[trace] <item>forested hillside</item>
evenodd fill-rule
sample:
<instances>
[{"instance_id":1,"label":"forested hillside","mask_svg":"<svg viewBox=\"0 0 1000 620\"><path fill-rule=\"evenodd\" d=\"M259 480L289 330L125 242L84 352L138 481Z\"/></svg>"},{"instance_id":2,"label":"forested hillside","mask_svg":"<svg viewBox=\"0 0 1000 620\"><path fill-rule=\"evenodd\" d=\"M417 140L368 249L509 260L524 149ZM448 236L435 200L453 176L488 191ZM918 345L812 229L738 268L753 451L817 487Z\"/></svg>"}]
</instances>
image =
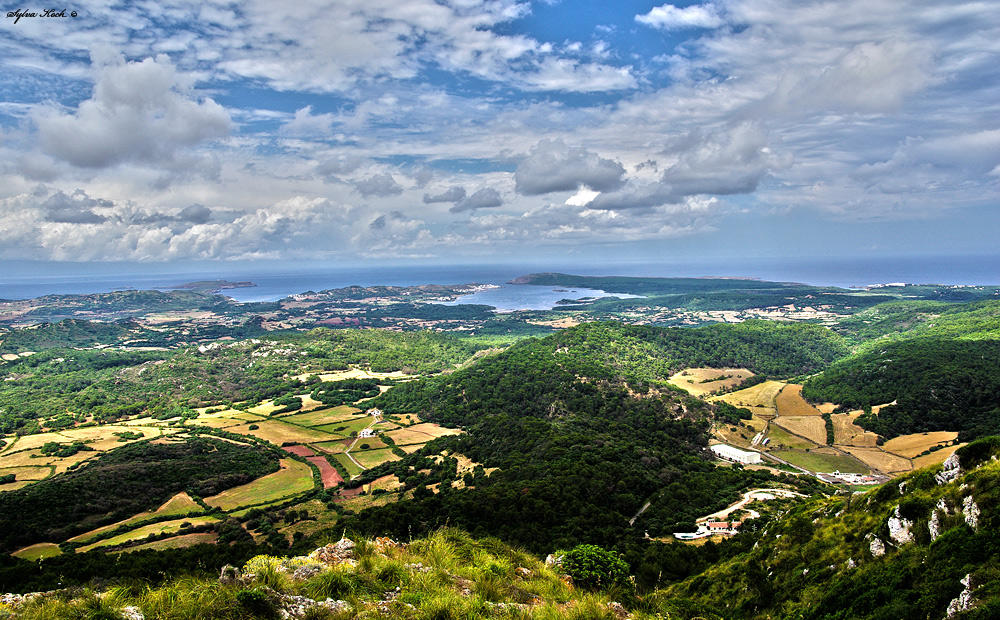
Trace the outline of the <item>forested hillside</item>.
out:
<instances>
[{"instance_id":1,"label":"forested hillside","mask_svg":"<svg viewBox=\"0 0 1000 620\"><path fill-rule=\"evenodd\" d=\"M396 535L429 531L448 522L480 535L496 535L538 552L586 541L625 548L624 539L664 535L693 528L695 518L731 503L747 486L777 483L772 474L714 467L706 453L709 406L663 383L672 370L693 360L755 360L762 368L802 372L837 349L837 338L818 328L768 324L683 330L632 327L615 324L589 324L540 340L528 340L455 373L397 387L374 402L389 414L417 413L423 419L460 426L468 432L461 437L442 439L428 445L425 451L368 471L354 485L394 473L415 491L413 500L368 510L346 524L368 533L387 531ZM461 454L489 468L500 468L487 476L482 469L464 480L475 489L450 489L456 475L454 467L438 467L423 455L445 450ZM679 569L667 551L643 577ZM638 565L645 550L636 548L628 560ZM786 478L782 481L809 488L810 481ZM648 501L650 505L630 528L629 521ZM425 487L440 483L443 491L432 495Z\"/></svg>"},{"instance_id":2,"label":"forested hillside","mask_svg":"<svg viewBox=\"0 0 1000 620\"><path fill-rule=\"evenodd\" d=\"M366 365L375 371L401 371L405 373L431 373L449 369L467 360L484 346L431 332L405 333L319 329L246 341L220 341L211 345L167 351L144 351L53 349L0 365L0 432L36 432L41 428L59 428L89 419L108 423L124 416L144 414L165 418L192 413L190 408L239 401L252 403L296 391L311 391L294 377L304 372L346 369L349 363Z\"/></svg>"},{"instance_id":3,"label":"forested hillside","mask_svg":"<svg viewBox=\"0 0 1000 620\"><path fill-rule=\"evenodd\" d=\"M958 431L960 441L1000 432L1000 340L953 340L938 338L916 338L887 343L834 364L820 375L806 382L802 394L811 400L835 402L844 406L869 411L857 421L864 427L887 438L905 434L940 430ZM869 412L873 405L896 403L883 409L876 415Z\"/></svg>"}]
</instances>

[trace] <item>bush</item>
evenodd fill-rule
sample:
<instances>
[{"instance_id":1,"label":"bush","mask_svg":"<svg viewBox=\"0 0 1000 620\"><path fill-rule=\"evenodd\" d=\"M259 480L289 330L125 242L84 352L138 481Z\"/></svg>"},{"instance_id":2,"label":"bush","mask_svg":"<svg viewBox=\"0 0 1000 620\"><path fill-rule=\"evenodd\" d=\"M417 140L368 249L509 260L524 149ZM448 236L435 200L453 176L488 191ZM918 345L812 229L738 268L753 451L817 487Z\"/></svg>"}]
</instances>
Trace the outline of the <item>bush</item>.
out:
<instances>
[{"instance_id":1,"label":"bush","mask_svg":"<svg viewBox=\"0 0 1000 620\"><path fill-rule=\"evenodd\" d=\"M627 585L629 576L626 562L613 553L595 545L582 544L576 547L564 556L562 565L565 570L573 579L574 585L587 589L596 589L614 586L622 586Z\"/></svg>"}]
</instances>

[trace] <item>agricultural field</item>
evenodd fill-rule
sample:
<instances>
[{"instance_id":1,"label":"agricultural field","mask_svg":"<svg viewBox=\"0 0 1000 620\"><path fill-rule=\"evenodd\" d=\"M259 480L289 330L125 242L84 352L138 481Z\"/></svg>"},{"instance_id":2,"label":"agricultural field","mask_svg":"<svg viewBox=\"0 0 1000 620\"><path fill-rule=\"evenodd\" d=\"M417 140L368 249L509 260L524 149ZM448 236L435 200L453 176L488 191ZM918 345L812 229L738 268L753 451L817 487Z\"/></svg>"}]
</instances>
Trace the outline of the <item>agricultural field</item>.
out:
<instances>
[{"instance_id":1,"label":"agricultural field","mask_svg":"<svg viewBox=\"0 0 1000 620\"><path fill-rule=\"evenodd\" d=\"M314 376L325 382L333 382L348 379L413 379L419 375L407 375L400 371L387 373L373 372L361 368L353 367L347 370L326 372L322 371L298 375L296 378L303 382Z\"/></svg>"},{"instance_id":2,"label":"agricultural field","mask_svg":"<svg viewBox=\"0 0 1000 620\"><path fill-rule=\"evenodd\" d=\"M768 448L772 450L785 449L803 450L817 447L817 444L798 436L791 434L775 424L771 424L767 436L770 440Z\"/></svg>"},{"instance_id":3,"label":"agricultural field","mask_svg":"<svg viewBox=\"0 0 1000 620\"><path fill-rule=\"evenodd\" d=\"M19 558L32 561L57 556L61 554L59 546L53 543L40 543L23 548L13 553L12 555Z\"/></svg>"},{"instance_id":4,"label":"agricultural field","mask_svg":"<svg viewBox=\"0 0 1000 620\"><path fill-rule=\"evenodd\" d=\"M209 506L220 508L225 511L231 511L243 507L271 503L307 491L313 487L312 470L308 465L292 459L282 459L280 471L262 477L247 484L228 490L204 500Z\"/></svg>"},{"instance_id":5,"label":"agricultural field","mask_svg":"<svg viewBox=\"0 0 1000 620\"><path fill-rule=\"evenodd\" d=\"M780 415L771 422L772 429L776 424L790 433L803 437L819 445L825 445L827 436L825 421L822 417L811 415L800 415L792 416Z\"/></svg>"},{"instance_id":6,"label":"agricultural field","mask_svg":"<svg viewBox=\"0 0 1000 620\"><path fill-rule=\"evenodd\" d=\"M932 452L926 455L916 457L912 459L915 469L927 467L940 464L954 453L958 449L968 444L962 443L953 446L949 446Z\"/></svg>"},{"instance_id":7,"label":"agricultural field","mask_svg":"<svg viewBox=\"0 0 1000 620\"><path fill-rule=\"evenodd\" d=\"M411 426L387 432L386 435L392 438L396 445L404 446L419 443L425 443L433 439L444 436L462 434L461 430L445 428L432 423L421 423Z\"/></svg>"},{"instance_id":8,"label":"agricultural field","mask_svg":"<svg viewBox=\"0 0 1000 620\"><path fill-rule=\"evenodd\" d=\"M939 431L899 436L885 442L882 448L886 451L908 458L913 458L935 446L952 443L958 436L958 432Z\"/></svg>"},{"instance_id":9,"label":"agricultural field","mask_svg":"<svg viewBox=\"0 0 1000 620\"><path fill-rule=\"evenodd\" d=\"M260 438L278 446L287 442L304 444L322 441L331 439L330 434L321 430L286 423L280 420L271 419L226 429L232 432ZM260 427L252 430L248 427L254 425Z\"/></svg>"},{"instance_id":10,"label":"agricultural field","mask_svg":"<svg viewBox=\"0 0 1000 620\"><path fill-rule=\"evenodd\" d=\"M217 534L204 532L204 533L185 534L168 538L139 545L125 549L126 552L145 550L156 550L185 548L200 544L214 543L217 539Z\"/></svg>"},{"instance_id":11,"label":"agricultural field","mask_svg":"<svg viewBox=\"0 0 1000 620\"><path fill-rule=\"evenodd\" d=\"M69 539L68 542L85 542L114 529L121 526L140 522L151 518L175 515L181 515L193 512L199 512L203 509L185 492L181 492L166 502L155 511L140 513L129 518L79 535Z\"/></svg>"},{"instance_id":12,"label":"agricultural field","mask_svg":"<svg viewBox=\"0 0 1000 620\"><path fill-rule=\"evenodd\" d=\"M844 445L868 447L875 447L878 436L874 433L867 431L855 424L855 421L862 412L858 411L847 414L831 414L831 419L833 423L835 436L835 443L838 445Z\"/></svg>"},{"instance_id":13,"label":"agricultural field","mask_svg":"<svg viewBox=\"0 0 1000 620\"><path fill-rule=\"evenodd\" d=\"M341 405L336 407L303 413L297 412L280 416L276 419L286 422L303 426L320 426L340 422L357 420L360 416L361 409L345 405Z\"/></svg>"},{"instance_id":14,"label":"agricultural field","mask_svg":"<svg viewBox=\"0 0 1000 620\"><path fill-rule=\"evenodd\" d=\"M887 474L896 474L910 471L914 468L911 460L897 455L886 452L878 448L844 447L844 450L848 452L853 456L860 460L872 469Z\"/></svg>"},{"instance_id":15,"label":"agricultural field","mask_svg":"<svg viewBox=\"0 0 1000 620\"><path fill-rule=\"evenodd\" d=\"M775 404L778 416L820 416L821 412L808 403L801 395L803 386L799 384L788 384L775 396Z\"/></svg>"},{"instance_id":16,"label":"agricultural field","mask_svg":"<svg viewBox=\"0 0 1000 620\"><path fill-rule=\"evenodd\" d=\"M352 450L351 454L364 468L371 468L384 462L400 460L401 459L390 451L387 447L383 449L373 449L356 452Z\"/></svg>"},{"instance_id":17,"label":"agricultural field","mask_svg":"<svg viewBox=\"0 0 1000 620\"><path fill-rule=\"evenodd\" d=\"M839 471L845 473L868 473L869 469L857 459L837 453L831 449L828 453L824 448L822 452L818 449L807 452L799 450L786 450L772 451L773 455L795 465L814 472L828 472Z\"/></svg>"},{"instance_id":18,"label":"agricultural field","mask_svg":"<svg viewBox=\"0 0 1000 620\"><path fill-rule=\"evenodd\" d=\"M671 376L667 381L671 384L686 390L693 395L699 397L724 389L728 389L740 384L746 379L755 375L750 370L742 369L689 368Z\"/></svg>"},{"instance_id":19,"label":"agricultural field","mask_svg":"<svg viewBox=\"0 0 1000 620\"><path fill-rule=\"evenodd\" d=\"M723 401L735 406L748 408L756 415L772 416L776 414L775 398L786 384L778 381L766 381L766 382L741 390L722 395L709 398L709 401Z\"/></svg>"},{"instance_id":20,"label":"agricultural field","mask_svg":"<svg viewBox=\"0 0 1000 620\"><path fill-rule=\"evenodd\" d=\"M216 517L202 516L155 523L140 527L125 533L78 548L78 552L83 553L101 547L113 546L136 540L147 538L151 534L156 535L181 531L183 523L188 523L192 526L201 525L217 521Z\"/></svg>"}]
</instances>

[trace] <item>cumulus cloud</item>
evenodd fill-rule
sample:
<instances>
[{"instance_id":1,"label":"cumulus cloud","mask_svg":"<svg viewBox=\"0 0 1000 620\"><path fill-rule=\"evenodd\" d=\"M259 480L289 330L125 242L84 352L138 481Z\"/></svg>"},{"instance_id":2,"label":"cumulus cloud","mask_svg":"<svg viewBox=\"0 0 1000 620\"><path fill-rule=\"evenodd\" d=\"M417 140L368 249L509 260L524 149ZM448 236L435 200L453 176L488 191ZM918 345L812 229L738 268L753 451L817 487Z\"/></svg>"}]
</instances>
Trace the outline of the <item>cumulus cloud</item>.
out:
<instances>
[{"instance_id":1,"label":"cumulus cloud","mask_svg":"<svg viewBox=\"0 0 1000 620\"><path fill-rule=\"evenodd\" d=\"M117 62L101 69L90 99L82 102L74 112L65 113L52 107L39 107L34 114L40 145L46 154L77 167L99 169L126 163L170 170L193 169L204 162L191 151L205 142L226 137L230 131L231 119L222 107L209 98L197 101L183 85L181 77L165 56L136 62Z\"/></svg>"},{"instance_id":2,"label":"cumulus cloud","mask_svg":"<svg viewBox=\"0 0 1000 620\"><path fill-rule=\"evenodd\" d=\"M378 173L367 178L354 183L355 188L363 197L385 197L402 194L404 190L394 179L390 173Z\"/></svg>"},{"instance_id":3,"label":"cumulus cloud","mask_svg":"<svg viewBox=\"0 0 1000 620\"><path fill-rule=\"evenodd\" d=\"M656 28L667 30L675 30L687 28L718 28L725 23L714 4L694 5L682 8L669 4L653 8L649 13L635 16L635 21Z\"/></svg>"},{"instance_id":4,"label":"cumulus cloud","mask_svg":"<svg viewBox=\"0 0 1000 620\"><path fill-rule=\"evenodd\" d=\"M40 206L46 213L45 218L47 222L73 224L99 224L106 221L107 217L93 211L94 208L109 208L114 205L111 201L91 198L84 190L76 190L71 196L59 191L47 198Z\"/></svg>"},{"instance_id":5,"label":"cumulus cloud","mask_svg":"<svg viewBox=\"0 0 1000 620\"><path fill-rule=\"evenodd\" d=\"M557 191L574 191L583 186L599 191L609 191L622 187L625 170L621 163L600 156L581 147L569 147L560 139L541 139L531 150L528 156L519 163L515 172L516 191L526 195L539 195Z\"/></svg>"},{"instance_id":6,"label":"cumulus cloud","mask_svg":"<svg viewBox=\"0 0 1000 620\"><path fill-rule=\"evenodd\" d=\"M309 138L325 137L331 134L332 126L336 119L333 114L312 114L312 106L307 106L296 111L292 119L284 124L279 130L284 134L296 137Z\"/></svg>"},{"instance_id":7,"label":"cumulus cloud","mask_svg":"<svg viewBox=\"0 0 1000 620\"><path fill-rule=\"evenodd\" d=\"M498 191L492 188L483 188L478 190L469 196L458 201L454 206L448 210L452 213L459 213L479 209L500 207L503 203L502 199Z\"/></svg>"},{"instance_id":8,"label":"cumulus cloud","mask_svg":"<svg viewBox=\"0 0 1000 620\"><path fill-rule=\"evenodd\" d=\"M766 133L755 123L744 123L716 132L707 132L699 128L672 140L662 154L675 159L674 163L664 170L656 183L640 184L622 192L601 194L588 204L592 209L643 209L668 204L677 204L692 196L707 195L715 196L752 193L771 171L787 167L791 162L790 157L775 154L769 146Z\"/></svg>"},{"instance_id":9,"label":"cumulus cloud","mask_svg":"<svg viewBox=\"0 0 1000 620\"><path fill-rule=\"evenodd\" d=\"M447 202L458 202L466 197L466 191L464 187L456 186L448 189L438 194L423 194L423 202L427 204Z\"/></svg>"}]
</instances>

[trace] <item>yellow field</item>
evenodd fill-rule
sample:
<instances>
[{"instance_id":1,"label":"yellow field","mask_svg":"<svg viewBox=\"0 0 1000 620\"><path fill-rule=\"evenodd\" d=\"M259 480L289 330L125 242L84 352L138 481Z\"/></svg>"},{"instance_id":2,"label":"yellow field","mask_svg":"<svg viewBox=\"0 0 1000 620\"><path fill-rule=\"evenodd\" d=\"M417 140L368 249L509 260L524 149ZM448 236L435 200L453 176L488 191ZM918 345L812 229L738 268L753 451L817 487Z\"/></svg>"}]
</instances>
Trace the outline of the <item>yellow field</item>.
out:
<instances>
[{"instance_id":1,"label":"yellow field","mask_svg":"<svg viewBox=\"0 0 1000 620\"><path fill-rule=\"evenodd\" d=\"M846 414L832 414L831 419L833 423L835 436L835 444L840 445L846 445L870 447L875 447L878 436L874 433L866 431L854 423L860 412Z\"/></svg>"},{"instance_id":2,"label":"yellow field","mask_svg":"<svg viewBox=\"0 0 1000 620\"><path fill-rule=\"evenodd\" d=\"M264 439L269 442L279 446L284 442L307 443L326 441L336 437L326 432L301 427L285 423L279 420L264 420L259 422L253 422L260 427L252 431L248 429L248 425L230 428L230 431L245 435L250 435Z\"/></svg>"},{"instance_id":3,"label":"yellow field","mask_svg":"<svg viewBox=\"0 0 1000 620\"><path fill-rule=\"evenodd\" d=\"M300 381L305 381L311 376L318 376L321 381L340 381L345 379L364 378L392 378L396 379L405 378L413 378L419 375L406 375L400 371L396 371L391 373L379 373L357 368L351 368L347 370L316 373L309 373L297 376Z\"/></svg>"},{"instance_id":4,"label":"yellow field","mask_svg":"<svg viewBox=\"0 0 1000 620\"><path fill-rule=\"evenodd\" d=\"M52 468L45 466L26 466L24 467L0 467L0 476L11 474L15 474L17 481L35 481L44 479L52 473ZM3 490L8 490L5 486Z\"/></svg>"},{"instance_id":5,"label":"yellow field","mask_svg":"<svg viewBox=\"0 0 1000 620\"><path fill-rule=\"evenodd\" d=\"M690 368L675 374L668 379L669 383L686 390L694 396L702 396L724 388L730 388L739 384L746 379L755 375L750 370L742 369Z\"/></svg>"},{"instance_id":6,"label":"yellow field","mask_svg":"<svg viewBox=\"0 0 1000 620\"><path fill-rule=\"evenodd\" d=\"M81 547L76 551L83 553L97 548L117 545L130 541L144 539L150 534L171 533L181 531L181 524L186 522L194 526L217 521L215 517L206 516L168 521L147 525L114 537Z\"/></svg>"},{"instance_id":7,"label":"yellow field","mask_svg":"<svg viewBox=\"0 0 1000 620\"><path fill-rule=\"evenodd\" d=\"M304 426L318 426L346 421L352 421L358 419L366 419L371 420L371 418L353 414L361 410L354 407L344 405L333 408L317 411L302 413L296 413L280 416L280 420Z\"/></svg>"},{"instance_id":8,"label":"yellow field","mask_svg":"<svg viewBox=\"0 0 1000 620\"><path fill-rule=\"evenodd\" d=\"M281 459L281 470L258 479L245 485L233 488L211 497L205 499L206 504L228 511L242 506L254 504L262 504L307 491L313 487L312 471L307 464L291 459Z\"/></svg>"},{"instance_id":9,"label":"yellow field","mask_svg":"<svg viewBox=\"0 0 1000 620\"><path fill-rule=\"evenodd\" d=\"M780 415L772 421L772 429L776 424L791 433L802 436L819 445L825 445L827 437L825 420L818 416L809 415L791 416Z\"/></svg>"},{"instance_id":10,"label":"yellow field","mask_svg":"<svg viewBox=\"0 0 1000 620\"><path fill-rule=\"evenodd\" d=\"M425 422L425 423L416 424L405 429L407 430L414 431L428 435L434 438L453 435L458 435L464 433L461 430L442 427L434 423Z\"/></svg>"},{"instance_id":11,"label":"yellow field","mask_svg":"<svg viewBox=\"0 0 1000 620\"><path fill-rule=\"evenodd\" d=\"M129 518L79 535L68 540L72 542L85 542L105 532L110 531L120 526L138 522L155 517L177 514L184 514L195 511L202 511L201 507L185 492L181 492L171 498L155 511L139 513Z\"/></svg>"},{"instance_id":12,"label":"yellow field","mask_svg":"<svg viewBox=\"0 0 1000 620\"><path fill-rule=\"evenodd\" d=\"M888 453L876 448L867 448L846 446L843 449L851 454L873 469L889 474L910 471L912 467L910 460L897 455Z\"/></svg>"},{"instance_id":13,"label":"yellow field","mask_svg":"<svg viewBox=\"0 0 1000 620\"><path fill-rule=\"evenodd\" d=\"M314 447L331 454L336 454L343 453L348 446L339 441L329 441L320 443L310 444Z\"/></svg>"},{"instance_id":14,"label":"yellow field","mask_svg":"<svg viewBox=\"0 0 1000 620\"><path fill-rule=\"evenodd\" d=\"M950 446L913 459L914 468L917 469L940 464L954 453L957 449L966 445L965 442L955 446Z\"/></svg>"},{"instance_id":15,"label":"yellow field","mask_svg":"<svg viewBox=\"0 0 1000 620\"><path fill-rule=\"evenodd\" d=\"M776 409L775 398L786 384L778 381L768 381L749 388L710 398L710 401L720 400L739 407L749 407L756 413L769 413L774 414ZM768 410L763 412L756 409Z\"/></svg>"},{"instance_id":16,"label":"yellow field","mask_svg":"<svg viewBox=\"0 0 1000 620\"><path fill-rule=\"evenodd\" d=\"M400 458L391 452L391 449L380 449L376 450L367 450L359 452L352 451L351 454L362 466L369 469L385 462L401 460Z\"/></svg>"},{"instance_id":17,"label":"yellow field","mask_svg":"<svg viewBox=\"0 0 1000 620\"><path fill-rule=\"evenodd\" d=\"M778 416L820 416L821 412L814 408L803 398L801 394L803 386L798 384L787 384L778 394L775 399L775 404Z\"/></svg>"},{"instance_id":18,"label":"yellow field","mask_svg":"<svg viewBox=\"0 0 1000 620\"><path fill-rule=\"evenodd\" d=\"M39 543L19 550L12 553L13 556L23 559L33 561L43 558L55 557L61 554L60 548L55 543Z\"/></svg>"},{"instance_id":19,"label":"yellow field","mask_svg":"<svg viewBox=\"0 0 1000 620\"><path fill-rule=\"evenodd\" d=\"M401 450L402 450L407 454L411 454L419 450L423 447L423 444L410 444L412 445L399 446Z\"/></svg>"},{"instance_id":20,"label":"yellow field","mask_svg":"<svg viewBox=\"0 0 1000 620\"><path fill-rule=\"evenodd\" d=\"M915 434L900 436L885 442L882 449L907 458L913 458L932 447L944 443L949 443L958 437L958 432L941 431Z\"/></svg>"},{"instance_id":21,"label":"yellow field","mask_svg":"<svg viewBox=\"0 0 1000 620\"><path fill-rule=\"evenodd\" d=\"M147 549L160 550L166 549L185 548L199 544L214 543L218 536L214 533L195 533L172 537L128 548L125 551L129 552Z\"/></svg>"}]
</instances>

